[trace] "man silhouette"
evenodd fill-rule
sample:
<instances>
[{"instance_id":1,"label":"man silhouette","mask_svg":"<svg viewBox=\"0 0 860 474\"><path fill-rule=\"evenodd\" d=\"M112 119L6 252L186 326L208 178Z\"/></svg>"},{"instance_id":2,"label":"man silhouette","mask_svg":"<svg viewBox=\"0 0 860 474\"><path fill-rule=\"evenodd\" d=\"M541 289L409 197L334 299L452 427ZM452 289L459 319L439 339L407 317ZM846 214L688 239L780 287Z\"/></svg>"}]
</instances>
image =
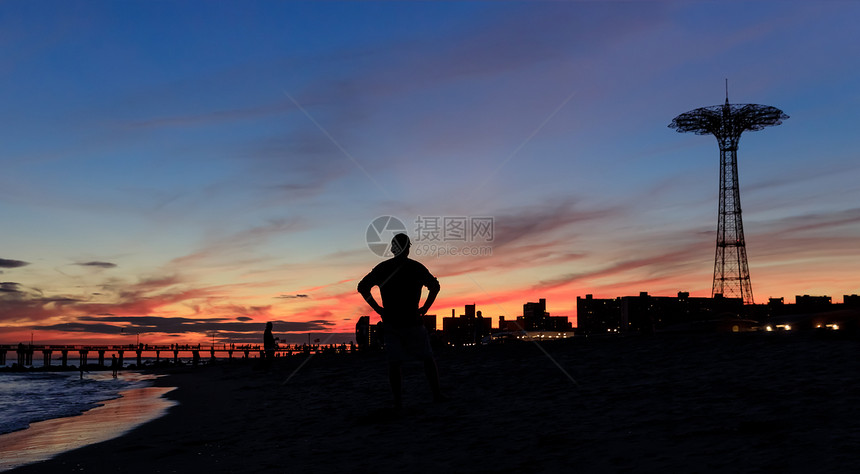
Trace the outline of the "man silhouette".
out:
<instances>
[{"instance_id":1,"label":"man silhouette","mask_svg":"<svg viewBox=\"0 0 860 474\"><path fill-rule=\"evenodd\" d=\"M396 409L402 408L402 378L401 367L407 353L423 361L426 376L436 402L444 399L439 386L438 371L431 349L427 332L421 317L429 310L440 290L439 282L421 263L408 258L411 243L407 235L401 233L394 236L391 242L392 258L379 264L358 283L358 291L372 308L380 315L383 322L384 342L389 364L389 379ZM381 307L371 293L372 286L378 286L382 302ZM419 307L423 287L428 287L429 293L423 305Z\"/></svg>"}]
</instances>

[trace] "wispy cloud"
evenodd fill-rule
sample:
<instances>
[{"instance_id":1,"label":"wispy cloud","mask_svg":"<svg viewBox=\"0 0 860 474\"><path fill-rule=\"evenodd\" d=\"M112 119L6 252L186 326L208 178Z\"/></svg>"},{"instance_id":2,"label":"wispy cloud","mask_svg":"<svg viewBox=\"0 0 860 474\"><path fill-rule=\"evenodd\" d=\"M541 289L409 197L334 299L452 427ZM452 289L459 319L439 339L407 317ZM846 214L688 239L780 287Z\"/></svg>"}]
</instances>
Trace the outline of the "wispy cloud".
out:
<instances>
[{"instance_id":1,"label":"wispy cloud","mask_svg":"<svg viewBox=\"0 0 860 474\"><path fill-rule=\"evenodd\" d=\"M253 250L275 236L279 236L304 229L306 224L302 219L295 218L289 219L281 218L269 220L266 224L245 229L226 236L217 237L208 237L201 249L191 254L173 259L169 265L177 268L181 268L190 265L200 265L206 262L232 260L238 252Z\"/></svg>"},{"instance_id":2,"label":"wispy cloud","mask_svg":"<svg viewBox=\"0 0 860 474\"><path fill-rule=\"evenodd\" d=\"M783 218L773 221L763 223L770 232L795 235L805 232L830 232L837 228L846 227L851 227L860 230L860 208L853 208L837 211L823 212L798 215Z\"/></svg>"},{"instance_id":3,"label":"wispy cloud","mask_svg":"<svg viewBox=\"0 0 860 474\"><path fill-rule=\"evenodd\" d=\"M640 274L632 273L639 271L650 276L646 279L653 282L659 279L674 278L680 278L690 272L688 267L691 262L699 262L707 247L704 243L697 243L677 248L672 251L646 257L622 260L606 266L577 273L569 273L550 279L541 281L532 288L536 290L543 291L577 283L603 278L612 277L629 283L642 278Z\"/></svg>"},{"instance_id":4,"label":"wispy cloud","mask_svg":"<svg viewBox=\"0 0 860 474\"><path fill-rule=\"evenodd\" d=\"M173 128L190 127L226 123L243 120L256 119L285 113L296 108L286 101L280 103L269 103L252 107L207 111L196 114L155 117L135 121L125 124L129 128L162 128L166 127Z\"/></svg>"},{"instance_id":5,"label":"wispy cloud","mask_svg":"<svg viewBox=\"0 0 860 474\"><path fill-rule=\"evenodd\" d=\"M313 197L326 190L332 182L344 176L353 169L347 165L341 151L325 136L316 129L311 121L306 124L300 123L276 135L256 139L236 146L235 153L242 157L247 176L243 178L251 181L256 187L273 195L274 199L280 200Z\"/></svg>"},{"instance_id":6,"label":"wispy cloud","mask_svg":"<svg viewBox=\"0 0 860 474\"><path fill-rule=\"evenodd\" d=\"M622 216L625 210L617 207L611 207L591 209L585 208L576 199L559 197L555 202L551 197L548 201L539 205L521 207L511 211L499 213L495 218L495 230L493 242L494 247L503 247L523 241L532 242L539 242L545 238L559 231L575 224L584 224L588 222Z\"/></svg>"},{"instance_id":7,"label":"wispy cloud","mask_svg":"<svg viewBox=\"0 0 860 474\"><path fill-rule=\"evenodd\" d=\"M618 207L588 208L571 198L559 198L556 203L521 207L500 212L494 216L493 240L489 242L473 242L469 245L491 247L493 254L481 256L443 257L427 261L428 265L432 265L436 274L442 278L476 272L490 272L497 268L511 271L520 268L567 263L582 259L587 255L588 249L577 248L576 235L587 233L601 221L623 216L624 211Z\"/></svg>"},{"instance_id":8,"label":"wispy cloud","mask_svg":"<svg viewBox=\"0 0 860 474\"><path fill-rule=\"evenodd\" d=\"M857 258L856 244L860 239L860 207L837 211L799 214L760 222L747 238L747 245L752 267L756 263L770 266L775 265L786 265L800 269L815 261L823 262L838 259L845 263Z\"/></svg>"}]
</instances>

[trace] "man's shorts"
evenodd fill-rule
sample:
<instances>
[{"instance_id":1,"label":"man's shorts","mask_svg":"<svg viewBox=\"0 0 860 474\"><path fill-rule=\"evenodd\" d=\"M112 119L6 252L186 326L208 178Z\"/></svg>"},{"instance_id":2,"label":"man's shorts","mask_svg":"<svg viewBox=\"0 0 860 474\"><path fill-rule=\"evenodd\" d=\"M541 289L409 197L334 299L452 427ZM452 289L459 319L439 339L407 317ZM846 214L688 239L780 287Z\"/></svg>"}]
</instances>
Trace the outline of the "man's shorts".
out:
<instances>
[{"instance_id":1,"label":"man's shorts","mask_svg":"<svg viewBox=\"0 0 860 474\"><path fill-rule=\"evenodd\" d=\"M389 362L403 362L408 356L418 360L425 360L433 357L432 351L427 330L424 326L414 326L402 328L385 328L384 339L384 344Z\"/></svg>"}]
</instances>

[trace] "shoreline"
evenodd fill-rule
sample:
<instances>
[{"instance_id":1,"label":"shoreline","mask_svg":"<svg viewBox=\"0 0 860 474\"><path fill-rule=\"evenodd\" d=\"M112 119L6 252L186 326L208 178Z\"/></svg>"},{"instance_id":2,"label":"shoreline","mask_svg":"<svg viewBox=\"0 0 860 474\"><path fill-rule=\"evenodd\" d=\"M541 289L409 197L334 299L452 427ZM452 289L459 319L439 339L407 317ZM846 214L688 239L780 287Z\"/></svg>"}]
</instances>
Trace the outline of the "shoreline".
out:
<instances>
[{"instance_id":1,"label":"shoreline","mask_svg":"<svg viewBox=\"0 0 860 474\"><path fill-rule=\"evenodd\" d=\"M432 403L420 363L404 363L404 411L398 415L390 410L385 354L325 355L280 359L267 371L258 364L227 364L159 371L167 376L155 380L157 386L177 386L166 397L179 403L165 415L113 439L61 454L50 460L17 468L14 473L85 471L131 473L178 472L299 472L303 471L392 472L418 467L428 471L541 472L575 469L581 471L670 471L796 472L853 470L860 458L855 448L860 439L860 394L858 341L789 334L710 335L572 339L541 344L518 343L467 350L440 350L437 356L442 387L450 399L442 404Z\"/></svg>"},{"instance_id":2,"label":"shoreline","mask_svg":"<svg viewBox=\"0 0 860 474\"><path fill-rule=\"evenodd\" d=\"M118 397L104 400L98 405L77 415L55 418L31 423L27 428L0 435L0 472L48 460L63 453L119 437L144 424L164 415L175 403L163 397L174 387L163 387L149 386L120 391Z\"/></svg>"}]
</instances>

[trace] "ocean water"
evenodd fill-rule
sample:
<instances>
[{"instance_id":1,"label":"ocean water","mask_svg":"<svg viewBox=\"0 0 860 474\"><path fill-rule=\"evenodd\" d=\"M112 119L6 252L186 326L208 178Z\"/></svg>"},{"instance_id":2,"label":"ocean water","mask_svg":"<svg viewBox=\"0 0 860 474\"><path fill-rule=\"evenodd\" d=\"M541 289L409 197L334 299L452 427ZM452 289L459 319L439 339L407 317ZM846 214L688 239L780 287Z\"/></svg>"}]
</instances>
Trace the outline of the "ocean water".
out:
<instances>
[{"instance_id":1,"label":"ocean water","mask_svg":"<svg viewBox=\"0 0 860 474\"><path fill-rule=\"evenodd\" d=\"M78 371L65 372L0 372L0 435L24 429L34 422L56 418L78 415L97 406L104 401L117 398L120 391L149 386L154 376L128 372L121 373L117 379L112 378L110 371L85 373L82 380Z\"/></svg>"}]
</instances>

